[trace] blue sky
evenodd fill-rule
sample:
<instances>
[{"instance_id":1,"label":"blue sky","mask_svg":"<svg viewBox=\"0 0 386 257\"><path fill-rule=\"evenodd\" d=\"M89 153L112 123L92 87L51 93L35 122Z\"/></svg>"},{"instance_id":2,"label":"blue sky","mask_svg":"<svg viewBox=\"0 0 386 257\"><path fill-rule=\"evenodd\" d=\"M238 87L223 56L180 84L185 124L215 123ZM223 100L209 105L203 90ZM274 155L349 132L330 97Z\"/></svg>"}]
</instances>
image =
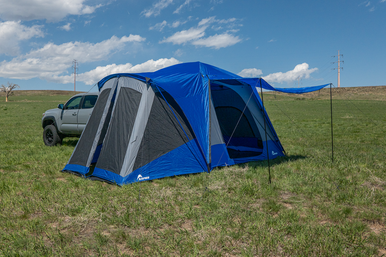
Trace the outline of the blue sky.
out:
<instances>
[{"instance_id":1,"label":"blue sky","mask_svg":"<svg viewBox=\"0 0 386 257\"><path fill-rule=\"evenodd\" d=\"M73 59L78 61L77 91L88 91L98 81L106 75L119 72L136 72L153 71L176 63L198 61L214 65L245 77L262 77L276 87L300 87L332 83L337 86L336 56L339 49L342 55L341 87L386 85L386 0L367 1L357 0L237 0L92 0L0 0L0 84L15 83L25 90L55 89L62 90L73 90Z\"/></svg>"}]
</instances>

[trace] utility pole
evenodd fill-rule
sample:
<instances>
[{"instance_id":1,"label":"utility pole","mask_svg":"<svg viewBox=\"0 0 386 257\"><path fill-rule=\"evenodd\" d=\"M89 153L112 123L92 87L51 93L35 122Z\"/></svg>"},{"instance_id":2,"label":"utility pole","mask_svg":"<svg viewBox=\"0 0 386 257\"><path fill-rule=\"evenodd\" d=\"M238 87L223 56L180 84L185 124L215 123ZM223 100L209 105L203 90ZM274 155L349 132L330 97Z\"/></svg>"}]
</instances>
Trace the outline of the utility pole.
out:
<instances>
[{"instance_id":1,"label":"utility pole","mask_svg":"<svg viewBox=\"0 0 386 257\"><path fill-rule=\"evenodd\" d=\"M78 70L77 66L77 62L74 58L73 64L73 68L74 72L73 70L74 78L74 93L76 90L76 82L77 68Z\"/></svg>"},{"instance_id":2,"label":"utility pole","mask_svg":"<svg viewBox=\"0 0 386 257\"><path fill-rule=\"evenodd\" d=\"M338 71L338 89L340 86L340 70L344 68L339 66L341 65L340 64L341 62L344 63L344 61L340 61L340 57L342 56L343 58L343 54L340 54L340 50L338 50L338 55L336 56L331 56L334 57L338 57L338 61L337 62L333 62L333 64L336 63L338 63L338 68L333 68L333 70L337 69Z\"/></svg>"}]
</instances>

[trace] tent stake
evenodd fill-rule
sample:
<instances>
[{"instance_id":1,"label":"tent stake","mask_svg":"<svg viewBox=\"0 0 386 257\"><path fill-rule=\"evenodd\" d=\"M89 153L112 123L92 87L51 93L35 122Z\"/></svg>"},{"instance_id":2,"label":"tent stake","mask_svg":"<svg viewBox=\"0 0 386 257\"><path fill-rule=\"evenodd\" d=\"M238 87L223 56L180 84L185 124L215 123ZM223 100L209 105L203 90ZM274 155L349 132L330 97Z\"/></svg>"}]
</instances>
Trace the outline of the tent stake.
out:
<instances>
[{"instance_id":1,"label":"tent stake","mask_svg":"<svg viewBox=\"0 0 386 257\"><path fill-rule=\"evenodd\" d=\"M261 80L260 78L261 93L262 99L262 108L264 120L264 127L266 143L267 155L268 166L269 178L269 184L271 184L271 179L270 164L269 151L268 146L267 135L266 122L265 111L263 94Z\"/></svg>"},{"instance_id":2,"label":"tent stake","mask_svg":"<svg viewBox=\"0 0 386 257\"><path fill-rule=\"evenodd\" d=\"M331 158L333 164L334 161L334 147L333 140L334 142L333 137L333 114L332 97L332 83L330 83L330 103L331 119L331 145L332 153Z\"/></svg>"}]
</instances>

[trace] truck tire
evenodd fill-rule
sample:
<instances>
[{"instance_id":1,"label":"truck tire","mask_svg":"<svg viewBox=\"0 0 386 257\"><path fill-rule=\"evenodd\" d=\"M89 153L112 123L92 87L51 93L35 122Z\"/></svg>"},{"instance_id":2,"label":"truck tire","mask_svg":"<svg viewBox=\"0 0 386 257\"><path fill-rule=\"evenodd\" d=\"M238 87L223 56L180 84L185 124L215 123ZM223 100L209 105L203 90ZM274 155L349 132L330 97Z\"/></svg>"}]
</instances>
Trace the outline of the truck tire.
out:
<instances>
[{"instance_id":1,"label":"truck tire","mask_svg":"<svg viewBox=\"0 0 386 257\"><path fill-rule=\"evenodd\" d=\"M56 127L53 125L48 125L44 128L43 135L43 140L46 146L54 146L58 144L61 144L62 140L57 131Z\"/></svg>"}]
</instances>

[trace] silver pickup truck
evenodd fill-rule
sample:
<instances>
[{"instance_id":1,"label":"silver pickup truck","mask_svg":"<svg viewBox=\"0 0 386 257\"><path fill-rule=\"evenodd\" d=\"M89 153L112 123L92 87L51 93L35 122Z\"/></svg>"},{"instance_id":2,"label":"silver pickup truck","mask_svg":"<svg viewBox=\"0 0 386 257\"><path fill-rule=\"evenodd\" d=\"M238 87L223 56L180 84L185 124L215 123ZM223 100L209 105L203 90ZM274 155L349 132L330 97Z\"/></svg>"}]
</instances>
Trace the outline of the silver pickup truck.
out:
<instances>
[{"instance_id":1,"label":"silver pickup truck","mask_svg":"<svg viewBox=\"0 0 386 257\"><path fill-rule=\"evenodd\" d=\"M68 100L65 104L59 104L57 108L48 110L44 113L42 118L43 138L45 145L49 146L53 146L57 144L61 144L63 137L80 136L92 112L98 97L98 93L93 92L91 93L83 93L75 95Z\"/></svg>"}]
</instances>

